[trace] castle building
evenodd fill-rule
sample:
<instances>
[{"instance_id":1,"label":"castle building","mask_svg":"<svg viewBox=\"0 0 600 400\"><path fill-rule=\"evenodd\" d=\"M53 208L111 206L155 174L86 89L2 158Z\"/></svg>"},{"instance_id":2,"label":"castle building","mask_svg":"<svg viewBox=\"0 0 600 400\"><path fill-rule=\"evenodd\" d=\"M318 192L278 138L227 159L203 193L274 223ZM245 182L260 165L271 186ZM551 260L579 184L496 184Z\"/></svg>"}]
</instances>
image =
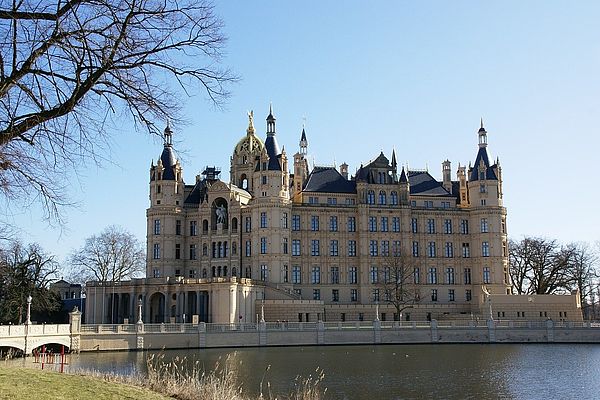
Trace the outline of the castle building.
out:
<instances>
[{"instance_id":1,"label":"castle building","mask_svg":"<svg viewBox=\"0 0 600 400\"><path fill-rule=\"evenodd\" d=\"M298 150L293 156L293 166L288 165L288 154L278 144L275 118L271 109L267 118L265 140L257 135L252 111L245 134L232 150L229 182L221 181L218 167L206 167L193 184L184 184L183 169L174 151L170 126L164 130L164 147L158 162L150 167L150 205L147 211L147 278L117 283L88 282L87 316L90 323L121 323L138 319L137 309L141 305L143 322L205 322L228 323L285 320L293 321L398 320L470 318L532 319L536 318L581 319L576 296L512 296L509 282L506 211L503 205L502 171L498 157L494 162L488 152L488 134L481 121L474 163L457 167L454 180L450 160L441 162L441 182L427 171L398 166L394 150L389 160L383 152L350 175L347 163L337 167L309 165L307 133L302 129Z\"/></svg>"}]
</instances>

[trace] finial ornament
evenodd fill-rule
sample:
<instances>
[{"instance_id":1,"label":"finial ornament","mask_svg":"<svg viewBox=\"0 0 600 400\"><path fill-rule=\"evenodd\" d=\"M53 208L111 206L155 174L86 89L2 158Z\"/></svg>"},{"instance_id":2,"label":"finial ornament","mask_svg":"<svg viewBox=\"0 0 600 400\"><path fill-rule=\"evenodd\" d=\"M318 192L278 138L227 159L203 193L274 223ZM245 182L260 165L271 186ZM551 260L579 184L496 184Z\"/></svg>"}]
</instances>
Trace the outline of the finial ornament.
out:
<instances>
[{"instance_id":1,"label":"finial ornament","mask_svg":"<svg viewBox=\"0 0 600 400\"><path fill-rule=\"evenodd\" d=\"M249 122L247 132L249 134L254 134L255 131L254 126L253 114L253 110L250 110L248 113Z\"/></svg>"},{"instance_id":2,"label":"finial ornament","mask_svg":"<svg viewBox=\"0 0 600 400\"><path fill-rule=\"evenodd\" d=\"M483 119L481 116L480 123L480 128L483 129L484 129L483 120Z\"/></svg>"}]
</instances>

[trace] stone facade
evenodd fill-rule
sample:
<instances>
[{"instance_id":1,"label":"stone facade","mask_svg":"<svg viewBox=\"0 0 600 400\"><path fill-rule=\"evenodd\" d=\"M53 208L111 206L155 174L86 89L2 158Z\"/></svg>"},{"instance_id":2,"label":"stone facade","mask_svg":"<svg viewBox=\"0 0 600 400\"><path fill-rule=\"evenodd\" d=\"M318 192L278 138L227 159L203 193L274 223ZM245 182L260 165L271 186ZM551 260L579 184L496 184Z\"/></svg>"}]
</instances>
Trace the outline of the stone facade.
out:
<instances>
[{"instance_id":1,"label":"stone facade","mask_svg":"<svg viewBox=\"0 0 600 400\"><path fill-rule=\"evenodd\" d=\"M279 149L274 115L268 113L265 141L257 136L251 112L246 133L235 146L230 161L230 182L221 181L219 168L208 166L192 185L184 184L183 169L173 150L171 128L165 128L165 145L159 161L150 167L150 206L147 211L147 278L110 286L88 283L88 314L92 323L117 323L138 318L138 306L142 306L142 320L150 322L193 321L227 323L258 321L261 308L267 320L310 321L322 320L337 321L370 319L377 308L382 319L489 318L490 303L502 302L505 317L520 308L531 318L549 318L546 312L559 313L567 319L582 319L574 296L537 297L536 303L511 295L508 271L506 210L503 205L502 172L499 160L489 158L486 132L482 122L477 134L479 141L474 164L457 167L454 181L450 160L442 163L442 181L437 180L427 171L398 167L394 151L389 159L382 153L350 175L347 163L337 167L309 166L307 133L302 130L298 152L293 157L292 175L285 150Z\"/></svg>"}]
</instances>

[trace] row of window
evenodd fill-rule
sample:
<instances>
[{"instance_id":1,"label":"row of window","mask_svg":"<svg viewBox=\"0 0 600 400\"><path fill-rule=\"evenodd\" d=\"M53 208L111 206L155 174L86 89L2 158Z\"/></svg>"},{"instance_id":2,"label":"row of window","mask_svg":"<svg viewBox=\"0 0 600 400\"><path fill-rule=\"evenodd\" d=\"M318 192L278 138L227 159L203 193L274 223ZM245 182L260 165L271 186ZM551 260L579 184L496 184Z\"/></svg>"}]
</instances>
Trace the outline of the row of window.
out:
<instances>
[{"instance_id":1,"label":"row of window","mask_svg":"<svg viewBox=\"0 0 600 400\"><path fill-rule=\"evenodd\" d=\"M400 232L400 217L381 217L369 216L368 225L369 232L390 232ZM431 234L437 233L436 224L436 220L430 217L426 222L426 233ZM312 215L310 219L310 229L313 231L320 231L320 217L317 215ZM337 232L339 228L338 220L338 216L329 216L329 231L333 232ZM444 219L442 227L445 234L453 234L453 224L452 219ZM297 231L301 230L301 222L300 215L292 215L292 230ZM346 225L348 232L356 232L356 217L348 217ZM490 228L487 218L480 218L480 233L488 233ZM461 234L469 234L469 220L462 219L459 226ZM267 213L262 211L260 214L260 228L269 228ZM189 221L189 231L190 236L195 236L198 234L197 227L197 221ZM154 235L161 235L161 219L155 219L153 229ZM288 213L284 212L281 217L280 224L280 228L288 229ZM411 218L411 229L412 233L419 233L419 224L417 218ZM181 235L182 229L182 220L176 220L176 224L175 235ZM252 228L251 217L246 217L245 222L245 228L246 232L250 232ZM208 220L203 220L203 231L208 232ZM237 218L232 218L232 229L237 229ZM505 224L503 219L502 224L502 232L505 233Z\"/></svg>"},{"instance_id":2,"label":"row of window","mask_svg":"<svg viewBox=\"0 0 600 400\"><path fill-rule=\"evenodd\" d=\"M371 284L390 283L395 281L408 284L419 284L422 282L421 275L421 270L418 266L410 269L406 268L378 267L374 266L369 269L369 281ZM446 281L442 282L438 279L438 271L436 267L432 267L427 270L426 279L426 284L439 284L443 283L453 285L458 282L457 273L453 267L446 268L444 277ZM283 267L281 279L283 283L302 284L302 270L300 266L292 266L289 272L287 264ZM312 266L309 272L309 280L310 284L322 284L322 271L320 266ZM330 267L329 274L329 284L338 284L342 281L340 267ZM358 271L357 267L348 267L347 272L347 284L358 284ZM471 268L463 268L462 282L467 285L472 284L472 277ZM487 284L491 283L491 273L489 267L484 267L482 271L483 284ZM260 279L264 281L268 281L268 265L262 264L260 272Z\"/></svg>"},{"instance_id":3,"label":"row of window","mask_svg":"<svg viewBox=\"0 0 600 400\"><path fill-rule=\"evenodd\" d=\"M218 242L212 242L211 249L211 258L225 258L229 257L229 247L227 241L220 241ZM189 244L189 260L194 260L198 259L198 244ZM161 246L158 242L153 245L153 259L161 259ZM175 250L174 259L182 259L181 244L177 243L175 245ZM231 245L231 255L237 255L237 245L235 241ZM202 256L208 256L208 245L203 243L202 252Z\"/></svg>"},{"instance_id":4,"label":"row of window","mask_svg":"<svg viewBox=\"0 0 600 400\"><path fill-rule=\"evenodd\" d=\"M378 302L382 301L387 302L391 302L393 297L393 292L390 290L383 290L383 297L380 296L380 289L373 289L372 291L371 298L373 302ZM331 289L331 302L340 302L340 294L339 289ZM358 302L358 289L351 289L349 302ZM456 301L456 293L455 289L448 289L448 301L452 302ZM321 289L312 289L312 298L315 300L321 300ZM436 302L438 301L438 289L431 289L431 301ZM468 288L465 292L465 301L472 301L472 291ZM302 293L300 289L295 292L301 295Z\"/></svg>"}]
</instances>

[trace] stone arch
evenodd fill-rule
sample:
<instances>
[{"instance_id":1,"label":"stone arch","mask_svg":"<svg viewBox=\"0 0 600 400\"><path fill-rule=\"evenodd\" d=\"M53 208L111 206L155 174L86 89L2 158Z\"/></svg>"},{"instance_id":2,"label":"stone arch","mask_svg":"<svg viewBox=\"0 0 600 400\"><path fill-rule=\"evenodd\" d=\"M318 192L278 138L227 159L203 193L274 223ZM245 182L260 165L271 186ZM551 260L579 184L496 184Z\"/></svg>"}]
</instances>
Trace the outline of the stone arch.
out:
<instances>
[{"instance_id":1,"label":"stone arch","mask_svg":"<svg viewBox=\"0 0 600 400\"><path fill-rule=\"evenodd\" d=\"M248 179L246 174L242 174L240 177L239 183L239 187L245 190L248 190Z\"/></svg>"},{"instance_id":2,"label":"stone arch","mask_svg":"<svg viewBox=\"0 0 600 400\"><path fill-rule=\"evenodd\" d=\"M150 319L151 323L160 323L165 322L165 311L166 298L164 294L160 292L155 292L149 297Z\"/></svg>"},{"instance_id":3,"label":"stone arch","mask_svg":"<svg viewBox=\"0 0 600 400\"><path fill-rule=\"evenodd\" d=\"M237 230L238 228L238 220L235 216L234 218L232 218L231 222L232 230Z\"/></svg>"}]
</instances>

